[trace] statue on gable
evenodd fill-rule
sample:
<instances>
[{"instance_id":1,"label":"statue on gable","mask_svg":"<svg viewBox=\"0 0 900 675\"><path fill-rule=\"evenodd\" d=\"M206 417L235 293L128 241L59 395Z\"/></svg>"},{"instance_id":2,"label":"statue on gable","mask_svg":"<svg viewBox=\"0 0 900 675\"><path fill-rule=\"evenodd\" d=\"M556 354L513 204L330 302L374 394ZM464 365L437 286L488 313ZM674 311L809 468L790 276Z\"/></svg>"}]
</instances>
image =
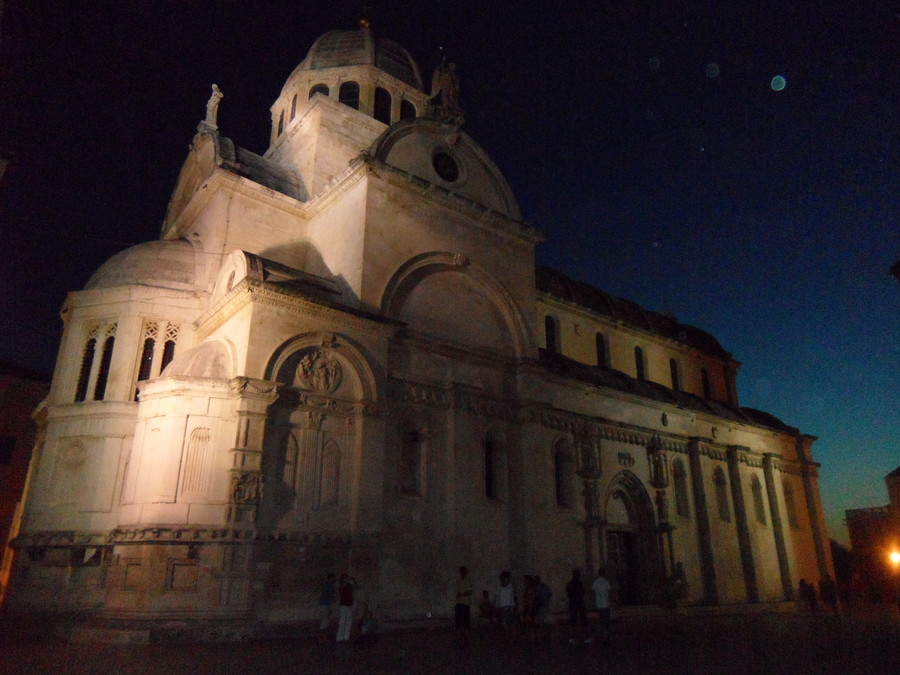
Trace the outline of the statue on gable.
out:
<instances>
[{"instance_id":1,"label":"statue on gable","mask_svg":"<svg viewBox=\"0 0 900 675\"><path fill-rule=\"evenodd\" d=\"M213 129L217 129L217 117L219 104L224 95L216 84L212 84L212 92L206 107L207 110L204 122L205 125Z\"/></svg>"},{"instance_id":2,"label":"statue on gable","mask_svg":"<svg viewBox=\"0 0 900 675\"><path fill-rule=\"evenodd\" d=\"M433 73L431 90L428 104L427 115L441 122L457 127L462 126L464 119L463 112L459 104L459 98L460 86L455 63L449 61L444 57Z\"/></svg>"}]
</instances>

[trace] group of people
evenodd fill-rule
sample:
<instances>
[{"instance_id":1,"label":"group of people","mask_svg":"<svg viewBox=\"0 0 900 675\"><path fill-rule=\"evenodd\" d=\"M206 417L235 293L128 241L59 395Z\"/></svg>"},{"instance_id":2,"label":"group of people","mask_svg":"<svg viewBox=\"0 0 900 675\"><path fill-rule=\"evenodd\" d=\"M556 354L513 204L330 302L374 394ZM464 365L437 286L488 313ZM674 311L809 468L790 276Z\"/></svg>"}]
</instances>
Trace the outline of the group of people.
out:
<instances>
[{"instance_id":1,"label":"group of people","mask_svg":"<svg viewBox=\"0 0 900 675\"><path fill-rule=\"evenodd\" d=\"M338 602L338 624L335 638L337 642L344 642L349 641L352 629L355 610L355 599L354 594L357 584L355 578L343 573L335 584L336 574L328 573L321 587L318 603L319 613L319 631L317 636L320 641L327 641L333 620L333 609L336 598ZM374 612L367 607L359 624L359 631L362 636L374 635L376 628Z\"/></svg>"},{"instance_id":2,"label":"group of people","mask_svg":"<svg viewBox=\"0 0 900 675\"><path fill-rule=\"evenodd\" d=\"M499 576L498 585L492 598L488 590L483 590L479 605L481 618L490 625L501 627L505 638L511 640L518 636L521 628L526 639L535 640L542 637L548 637L551 625L551 605L552 591L539 575L524 577L524 586L521 604L510 572L505 570ZM586 643L593 642L593 636L587 632L588 596L587 588L581 578L581 569L574 569L566 588L570 624L577 630L576 635ZM599 615L601 636L604 645L608 645L610 636L611 600L612 586L602 568L591 584L590 590L593 597L593 607ZM472 585L468 569L463 565L459 570L454 611L455 627L466 636L471 625ZM573 636L569 641L575 643L577 638Z\"/></svg>"},{"instance_id":3,"label":"group of people","mask_svg":"<svg viewBox=\"0 0 900 675\"><path fill-rule=\"evenodd\" d=\"M488 589L482 592L479 604L480 617L490 625L502 628L505 639L512 640L520 636L530 640L549 637L551 625L551 601L553 594L549 585L538 575L524 577L523 593L520 599L510 572L505 570L499 575L498 584L492 596ZM599 616L601 639L608 646L612 587L602 568L588 589L581 577L581 570L575 569L565 589L570 621L576 632L569 642L576 643L576 637L589 644L594 638L588 631L587 612L595 610ZM346 642L350 640L356 609L357 580L345 573L339 576L328 572L321 586L318 600L319 628L317 636L320 641L328 641L334 620L334 608L337 607L337 621L336 642ZM454 623L460 634L469 638L472 618L473 588L468 568L462 565L458 570L454 611ZM377 628L374 611L366 607L358 624L359 635L364 638L376 636Z\"/></svg>"}]
</instances>

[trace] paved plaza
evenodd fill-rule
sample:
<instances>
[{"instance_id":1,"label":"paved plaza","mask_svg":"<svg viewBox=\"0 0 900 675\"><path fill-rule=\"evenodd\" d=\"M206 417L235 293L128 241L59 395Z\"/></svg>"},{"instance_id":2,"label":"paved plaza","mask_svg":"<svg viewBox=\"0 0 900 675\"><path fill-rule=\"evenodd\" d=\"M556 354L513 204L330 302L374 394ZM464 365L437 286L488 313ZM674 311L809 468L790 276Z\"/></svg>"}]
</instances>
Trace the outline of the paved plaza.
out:
<instances>
[{"instance_id":1,"label":"paved plaza","mask_svg":"<svg viewBox=\"0 0 900 675\"><path fill-rule=\"evenodd\" d=\"M808 673L875 674L900 673L900 620L894 607L884 607L836 616L826 614L767 612L699 616L657 612L620 615L614 622L611 644L605 648L599 642L570 644L572 633L567 625L556 625L547 640L503 642L502 635L486 625L475 629L470 640L462 640L450 629L438 624L412 629L382 631L373 642L354 641L348 644L320 643L309 632L284 629L275 637L247 642L139 644L75 643L47 635L42 622L0 615L0 673L165 673L169 675L215 673L596 673Z\"/></svg>"}]
</instances>

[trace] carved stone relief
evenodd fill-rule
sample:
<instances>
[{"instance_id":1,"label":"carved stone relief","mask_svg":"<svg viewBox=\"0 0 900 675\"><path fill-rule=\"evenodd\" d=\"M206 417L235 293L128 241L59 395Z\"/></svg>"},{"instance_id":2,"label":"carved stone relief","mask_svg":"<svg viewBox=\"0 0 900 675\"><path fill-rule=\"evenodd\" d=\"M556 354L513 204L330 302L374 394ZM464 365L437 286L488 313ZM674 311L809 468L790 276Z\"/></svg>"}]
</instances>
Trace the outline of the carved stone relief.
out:
<instances>
[{"instance_id":1,"label":"carved stone relief","mask_svg":"<svg viewBox=\"0 0 900 675\"><path fill-rule=\"evenodd\" d=\"M341 382L343 374L340 362L327 350L318 349L308 353L301 359L296 372L296 385L304 389L319 393L332 393L337 389Z\"/></svg>"}]
</instances>

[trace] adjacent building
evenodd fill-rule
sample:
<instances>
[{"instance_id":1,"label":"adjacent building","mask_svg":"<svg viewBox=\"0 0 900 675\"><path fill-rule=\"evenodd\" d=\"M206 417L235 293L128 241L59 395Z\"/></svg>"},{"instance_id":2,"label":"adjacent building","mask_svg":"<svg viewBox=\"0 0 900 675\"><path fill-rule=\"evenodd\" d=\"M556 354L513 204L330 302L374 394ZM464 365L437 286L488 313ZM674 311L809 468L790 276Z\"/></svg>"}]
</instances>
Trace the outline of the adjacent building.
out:
<instances>
[{"instance_id":1,"label":"adjacent building","mask_svg":"<svg viewBox=\"0 0 900 675\"><path fill-rule=\"evenodd\" d=\"M21 527L11 601L17 608L84 612L110 617L246 618L261 623L310 619L324 573L350 571L384 616L398 618L448 612L455 568L468 565L476 588L492 588L500 571L541 574L560 588L573 570L607 567L623 603L749 603L789 601L800 578L833 577L810 437L762 412L739 406L735 378L740 364L708 333L535 264L535 248L545 236L524 222L515 196L495 163L463 129L453 65L440 65L427 92L418 66L406 50L364 28L321 35L288 79L271 107L271 144L263 155L253 154L219 132L216 118L223 94L215 87L175 187L159 238L114 255L65 300L60 353L46 405Z\"/></svg>"},{"instance_id":2,"label":"adjacent building","mask_svg":"<svg viewBox=\"0 0 900 675\"><path fill-rule=\"evenodd\" d=\"M900 560L892 560L892 554L900 557L900 466L885 477L890 504L878 507L852 509L845 512L853 559L853 582L851 591L862 596L862 600L895 602L900 595Z\"/></svg>"}]
</instances>

